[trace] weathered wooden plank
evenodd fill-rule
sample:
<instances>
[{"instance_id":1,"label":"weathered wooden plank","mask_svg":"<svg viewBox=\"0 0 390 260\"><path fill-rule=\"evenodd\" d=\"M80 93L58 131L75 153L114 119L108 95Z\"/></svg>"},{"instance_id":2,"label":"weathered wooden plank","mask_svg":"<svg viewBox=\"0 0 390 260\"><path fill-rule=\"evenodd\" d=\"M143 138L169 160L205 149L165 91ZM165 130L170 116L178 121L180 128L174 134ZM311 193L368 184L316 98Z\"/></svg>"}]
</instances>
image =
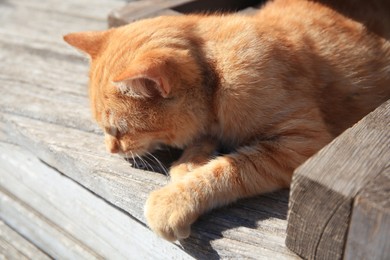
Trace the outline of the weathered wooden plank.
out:
<instances>
[{"instance_id":1,"label":"weathered wooden plank","mask_svg":"<svg viewBox=\"0 0 390 260\"><path fill-rule=\"evenodd\" d=\"M14 0L6 3L1 2L0 15L0 87L0 131L2 140L18 144L25 149L30 150L35 156L100 197L127 213L144 226L143 205L150 191L163 185L169 180L161 174L132 169L126 161L119 157L106 154L103 143L103 137L89 118L89 112L86 88L88 65L83 55L77 55L74 50L62 43L62 35L72 31L105 29L105 18L108 11L123 4L119 1L99 0L87 0L83 1L73 0L59 2L55 0L40 1ZM268 258L291 259L295 256L284 247L288 191L281 192L241 201L229 207L214 211L201 218L194 226L192 236L181 243L186 252L198 258L204 259L241 257L246 258ZM16 202L7 205L15 210ZM29 190L31 199L35 198ZM26 16L30 20L26 24ZM27 204L35 204L32 200ZM64 219L65 224L70 224Z\"/></svg>"},{"instance_id":2,"label":"weathered wooden plank","mask_svg":"<svg viewBox=\"0 0 390 260\"><path fill-rule=\"evenodd\" d=\"M148 0L144 1L138 1L130 3L122 7L117 8L110 13L108 17L108 23L109 27L118 27L138 20L143 19L165 15L178 15L186 13L197 13L220 12L231 12L240 10L240 14L249 15L253 14L257 11L256 7L265 1L259 0L234 1L218 0L211 1L178 0L163 1L161 0Z\"/></svg>"},{"instance_id":3,"label":"weathered wooden plank","mask_svg":"<svg viewBox=\"0 0 390 260\"><path fill-rule=\"evenodd\" d=\"M6 142L4 143L11 142L7 139L9 139L8 134L6 132L6 128L4 124L0 123L0 142Z\"/></svg>"},{"instance_id":4,"label":"weathered wooden plank","mask_svg":"<svg viewBox=\"0 0 390 260\"><path fill-rule=\"evenodd\" d=\"M65 44L61 36L72 31L106 29L106 15L109 10L123 4L119 1L101 1L97 4L80 3L79 1L68 1L64 4L57 1L48 1L40 3L36 1L15 0L15 1L3 3L0 9L0 69L0 111L4 111L81 129L88 131L97 131L96 125L91 123L89 110L82 109L88 107L87 92L87 73L86 58L80 55L75 55L74 50ZM88 9L88 17L79 13ZM29 22L25 23L25 17L29 17Z\"/></svg>"},{"instance_id":5,"label":"weathered wooden plank","mask_svg":"<svg viewBox=\"0 0 390 260\"><path fill-rule=\"evenodd\" d=\"M21 35L27 39L31 39L31 44L34 45L33 40L39 39L49 41L56 45L63 45L62 40L62 35L73 31L92 30L98 30L105 29L107 25L106 21L108 12L113 9L124 5L124 1L118 1L102 0L96 1L92 0L80 1L75 0L65 1L57 1L51 0L43 2L24 0L13 0L11 1L0 1L0 12L0 38L4 38L3 35L11 36L16 35ZM28 22L25 21L28 16Z\"/></svg>"},{"instance_id":6,"label":"weathered wooden plank","mask_svg":"<svg viewBox=\"0 0 390 260\"><path fill-rule=\"evenodd\" d=\"M116 27L120 26L142 19L164 15L179 15L180 13L171 9L173 7L177 5L182 3L189 2L189 0L170 0L166 1L158 0L146 0L140 1L133 2L122 7L117 8L110 12L108 16L108 27Z\"/></svg>"},{"instance_id":7,"label":"weathered wooden plank","mask_svg":"<svg viewBox=\"0 0 390 260\"><path fill-rule=\"evenodd\" d=\"M87 88L87 68L85 60L79 56L63 53L64 46L59 47L48 42L36 39L33 46L28 41L21 36L7 36L5 37L0 37L0 56L2 60L0 63L0 69L2 72L0 76L0 111L22 115L54 123L96 132L96 126L90 120L91 116L89 110L84 107L88 107ZM72 79L68 79L70 75L74 75ZM22 61L25 66L20 66ZM64 63L65 59L69 63Z\"/></svg>"},{"instance_id":8,"label":"weathered wooden plank","mask_svg":"<svg viewBox=\"0 0 390 260\"><path fill-rule=\"evenodd\" d=\"M78 184L49 167L40 161L32 154L14 145L0 143L0 163L2 167L0 171L0 186L5 187L16 197L40 214L45 216L52 224L60 228L104 258L121 259L155 259L161 256L161 250L174 259L191 259L188 255L176 246L166 241L162 240L132 217L103 200L99 197L88 191ZM38 225L34 221L26 225Z\"/></svg>"},{"instance_id":9,"label":"weathered wooden plank","mask_svg":"<svg viewBox=\"0 0 390 260\"><path fill-rule=\"evenodd\" d=\"M336 259L342 259L351 213L353 200L356 196L370 181L374 179L389 165L390 151L389 147L390 133L390 100L364 118L353 127L346 131L296 170L293 177L289 206L289 213L286 243L289 248L303 257L311 259L317 258Z\"/></svg>"},{"instance_id":10,"label":"weathered wooden plank","mask_svg":"<svg viewBox=\"0 0 390 260\"><path fill-rule=\"evenodd\" d=\"M47 255L30 242L23 237L8 226L2 221L0 219L0 259L29 259L46 260L51 259Z\"/></svg>"},{"instance_id":11,"label":"weathered wooden plank","mask_svg":"<svg viewBox=\"0 0 390 260\"><path fill-rule=\"evenodd\" d=\"M101 258L84 245L56 226L54 225L43 216L35 211L30 207L19 200L10 193L0 186L0 217L11 227L19 233L31 241L40 248L44 249L47 254L54 258L71 259L97 259Z\"/></svg>"},{"instance_id":12,"label":"weathered wooden plank","mask_svg":"<svg viewBox=\"0 0 390 260\"><path fill-rule=\"evenodd\" d=\"M106 151L102 140L102 136L71 128L64 128L63 126L50 124L44 122L16 116L6 115L1 122L8 127L7 135L9 139L34 153L37 156L48 164L57 169L100 196L112 202L119 207L128 210L130 214L138 219L143 220L143 204L146 199L148 193L153 189L163 185L168 181L166 177L160 174L154 173L149 173L131 168L129 163L118 156L109 155Z\"/></svg>"},{"instance_id":13,"label":"weathered wooden plank","mask_svg":"<svg viewBox=\"0 0 390 260\"><path fill-rule=\"evenodd\" d=\"M101 197L125 211L142 223L146 223L143 214L143 206L148 194L151 190L161 186L169 180L161 174L132 169L127 162L119 157L110 155L105 152L101 136L83 131L64 127L21 117L9 115L3 116L1 122L7 126L7 134L14 142L31 151L41 159ZM296 256L284 246L288 194L287 190L281 192L241 201L229 207L211 212L200 219L193 228L191 238L180 242L186 252L198 258L214 258L218 256L225 258L236 256L251 258L270 258L277 256L281 259L292 259Z\"/></svg>"},{"instance_id":14,"label":"weathered wooden plank","mask_svg":"<svg viewBox=\"0 0 390 260\"><path fill-rule=\"evenodd\" d=\"M239 12L244 9L248 7L257 7L262 4L266 0L243 0L239 1L233 0L217 0L211 1L203 0L197 1L190 1L187 3L185 3L172 8L179 12L184 14L193 13L214 13L212 12L220 13L224 13Z\"/></svg>"},{"instance_id":15,"label":"weathered wooden plank","mask_svg":"<svg viewBox=\"0 0 390 260\"><path fill-rule=\"evenodd\" d=\"M388 164L386 169L378 176L369 183L359 194L356 198L354 203L352 216L347 239L344 259L348 260L365 259L388 259L390 256L390 168Z\"/></svg>"}]
</instances>

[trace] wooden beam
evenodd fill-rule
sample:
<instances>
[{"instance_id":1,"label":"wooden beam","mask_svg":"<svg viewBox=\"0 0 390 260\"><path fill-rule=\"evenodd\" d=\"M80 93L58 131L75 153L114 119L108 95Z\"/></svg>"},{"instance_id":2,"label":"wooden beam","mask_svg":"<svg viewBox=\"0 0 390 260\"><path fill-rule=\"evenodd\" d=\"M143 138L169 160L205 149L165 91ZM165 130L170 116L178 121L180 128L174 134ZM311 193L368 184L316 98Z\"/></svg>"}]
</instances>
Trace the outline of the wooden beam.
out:
<instances>
[{"instance_id":1,"label":"wooden beam","mask_svg":"<svg viewBox=\"0 0 390 260\"><path fill-rule=\"evenodd\" d=\"M259 6L265 2L265 0L246 0L242 1L230 0L216 0L212 1L200 0L170 0L166 1L158 0L145 0L141 1L132 2L122 7L112 10L108 16L108 23L109 27L118 27L142 19L155 17L165 15L178 15L192 13L229 12L234 12L238 11L243 14L248 15L254 14Z\"/></svg>"},{"instance_id":2,"label":"wooden beam","mask_svg":"<svg viewBox=\"0 0 390 260\"><path fill-rule=\"evenodd\" d=\"M390 167L387 167L384 171L369 183L359 194L356 198L354 204L350 227L349 229L344 260L367 259L388 259L390 255Z\"/></svg>"},{"instance_id":3,"label":"wooden beam","mask_svg":"<svg viewBox=\"0 0 390 260\"><path fill-rule=\"evenodd\" d=\"M354 126L346 131L296 170L293 177L290 196L286 244L291 250L307 259L342 259L355 197L373 180L379 176L389 164L390 152L389 142L390 138L390 100L389 100ZM381 186L385 191L387 187ZM388 189L386 195L390 196ZM377 185L385 185L383 182Z\"/></svg>"},{"instance_id":4,"label":"wooden beam","mask_svg":"<svg viewBox=\"0 0 390 260\"><path fill-rule=\"evenodd\" d=\"M143 206L150 190L160 187L167 182L167 178L161 174L132 169L127 162L117 156L111 156L105 151L102 136L91 133L18 116L4 114L3 119L0 112L0 123L6 126L6 133L9 139L31 152L38 158L108 202L114 205L125 212L129 213L129 217L144 225L146 224L143 214ZM284 190L250 199L240 201L223 209L215 210L203 216L194 224L190 238L179 242L185 251L196 258L214 258L219 255L222 259L234 256L245 258L263 258L294 259L295 255L284 246L288 197L288 191ZM9 186L15 190L23 187L15 181L11 182L13 176L11 170L4 182L5 187ZM4 149L5 158L3 162L8 162L13 155L7 155L12 149ZM49 178L47 186L54 185L55 179ZM25 182L26 189L35 182ZM45 189L37 189L35 194L42 193ZM152 232L145 227L145 233ZM25 192L20 192L17 196L21 196ZM30 194L28 198L37 197ZM18 160L13 162L18 166ZM66 198L58 200L65 202ZM6 164L0 161L1 166ZM33 201L27 203L33 205ZM38 186L39 181L34 185Z\"/></svg>"},{"instance_id":5,"label":"wooden beam","mask_svg":"<svg viewBox=\"0 0 390 260\"><path fill-rule=\"evenodd\" d=\"M31 153L15 145L0 143L0 196L0 218L4 219L16 230L45 250L51 257L63 259L73 259L80 258L84 259L103 258L125 259L131 257L142 259L155 259L160 257L163 250L167 256L180 259L193 259L177 246L161 239L138 221L95 194L87 190L82 186L43 163Z\"/></svg>"},{"instance_id":6,"label":"wooden beam","mask_svg":"<svg viewBox=\"0 0 390 260\"><path fill-rule=\"evenodd\" d=\"M0 259L22 259L20 260L29 259L34 259L47 260L52 259L48 256L33 244L27 240L14 230L10 228L7 224L0 220Z\"/></svg>"},{"instance_id":7,"label":"wooden beam","mask_svg":"<svg viewBox=\"0 0 390 260\"><path fill-rule=\"evenodd\" d=\"M142 1L138 1L132 2L122 7L115 9L109 13L108 18L108 27L116 27L120 26L142 19L154 17L164 15L180 15L180 13L171 9L176 6L190 1L188 0L170 0L166 1L158 0L144 0Z\"/></svg>"},{"instance_id":8,"label":"wooden beam","mask_svg":"<svg viewBox=\"0 0 390 260\"><path fill-rule=\"evenodd\" d=\"M96 259L100 257L71 236L49 221L42 215L37 212L14 196L9 192L0 186L0 203L1 207L0 212L0 218L4 220L11 227L26 238L33 242L38 247L44 250L47 254L56 259Z\"/></svg>"}]
</instances>

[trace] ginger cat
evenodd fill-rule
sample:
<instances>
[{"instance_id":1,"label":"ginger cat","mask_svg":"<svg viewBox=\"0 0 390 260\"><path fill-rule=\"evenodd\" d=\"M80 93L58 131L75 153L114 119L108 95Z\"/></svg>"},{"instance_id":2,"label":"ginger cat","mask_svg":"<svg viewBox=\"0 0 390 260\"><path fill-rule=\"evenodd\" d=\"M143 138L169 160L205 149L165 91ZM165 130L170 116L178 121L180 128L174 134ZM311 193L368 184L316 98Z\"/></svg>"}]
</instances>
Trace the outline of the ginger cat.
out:
<instances>
[{"instance_id":1,"label":"ginger cat","mask_svg":"<svg viewBox=\"0 0 390 260\"><path fill-rule=\"evenodd\" d=\"M189 237L191 225L202 214L214 208L231 203L241 198L252 196L289 186L294 169L342 132L390 97L390 40L368 31L364 25L341 15L318 3L296 0L277 0L266 4L255 16L229 15L195 15L154 18L140 21L118 28L105 31L75 33L64 36L65 41L88 54L91 58L89 94L94 117L105 132L105 140L108 150L113 153L142 155L157 148L162 144L185 149L183 155L170 170L171 183L151 194L145 205L145 214L150 228L168 241ZM228 147L232 153L216 156L214 151L221 146Z\"/></svg>"}]
</instances>

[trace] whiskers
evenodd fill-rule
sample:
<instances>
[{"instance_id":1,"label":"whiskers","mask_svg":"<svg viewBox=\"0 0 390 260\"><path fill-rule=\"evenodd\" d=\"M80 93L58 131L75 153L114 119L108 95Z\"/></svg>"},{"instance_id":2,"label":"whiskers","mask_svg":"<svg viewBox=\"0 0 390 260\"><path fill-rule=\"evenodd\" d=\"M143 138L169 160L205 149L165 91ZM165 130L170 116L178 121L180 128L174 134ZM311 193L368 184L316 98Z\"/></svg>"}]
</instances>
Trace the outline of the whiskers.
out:
<instances>
[{"instance_id":1,"label":"whiskers","mask_svg":"<svg viewBox=\"0 0 390 260\"><path fill-rule=\"evenodd\" d=\"M169 176L167 167L157 158L151 153L147 152L144 156L141 156L136 153L129 151L126 155L126 156L132 164L134 168L141 169L149 171L158 172L163 174L167 176L168 177Z\"/></svg>"},{"instance_id":2,"label":"whiskers","mask_svg":"<svg viewBox=\"0 0 390 260\"><path fill-rule=\"evenodd\" d=\"M145 154L147 154L147 158L149 158L149 156L156 162L159 168L162 172L163 173L167 176L169 175L168 173L168 169L163 165L161 161L152 154L148 152Z\"/></svg>"}]
</instances>

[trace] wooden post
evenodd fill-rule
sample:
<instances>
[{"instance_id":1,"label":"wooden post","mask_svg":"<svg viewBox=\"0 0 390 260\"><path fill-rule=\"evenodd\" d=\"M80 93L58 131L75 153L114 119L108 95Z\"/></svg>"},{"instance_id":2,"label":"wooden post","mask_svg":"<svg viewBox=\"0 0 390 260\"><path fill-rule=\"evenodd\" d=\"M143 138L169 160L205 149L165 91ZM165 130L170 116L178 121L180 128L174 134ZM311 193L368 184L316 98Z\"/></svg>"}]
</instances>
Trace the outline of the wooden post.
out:
<instances>
[{"instance_id":1,"label":"wooden post","mask_svg":"<svg viewBox=\"0 0 390 260\"><path fill-rule=\"evenodd\" d=\"M294 252L305 258L312 259L339 259L343 258L352 212L354 211L351 226L349 244L350 249L346 255L353 259L353 249L358 243L361 249L362 255L369 251L383 250L385 244L390 249L390 243L388 238L389 222L388 204L382 205L379 199L371 196L371 194L379 194L389 202L390 193L388 181L388 174L384 175L384 170L389 167L390 151L390 100L389 100L354 126L346 131L296 170L293 177L290 196L286 245ZM384 231L377 233L368 245L365 241L369 238L359 237L352 238L357 233L363 235L374 231L374 227ZM366 209L375 208L373 215L367 215ZM380 180L375 182L376 187L368 185L375 180ZM358 223L367 223L372 226L363 226Z\"/></svg>"},{"instance_id":2,"label":"wooden post","mask_svg":"<svg viewBox=\"0 0 390 260\"><path fill-rule=\"evenodd\" d=\"M349 229L345 254L344 259L348 260L365 259L389 259L390 255L390 172L390 168L389 166L378 176L369 183L355 199L351 223Z\"/></svg>"}]
</instances>

